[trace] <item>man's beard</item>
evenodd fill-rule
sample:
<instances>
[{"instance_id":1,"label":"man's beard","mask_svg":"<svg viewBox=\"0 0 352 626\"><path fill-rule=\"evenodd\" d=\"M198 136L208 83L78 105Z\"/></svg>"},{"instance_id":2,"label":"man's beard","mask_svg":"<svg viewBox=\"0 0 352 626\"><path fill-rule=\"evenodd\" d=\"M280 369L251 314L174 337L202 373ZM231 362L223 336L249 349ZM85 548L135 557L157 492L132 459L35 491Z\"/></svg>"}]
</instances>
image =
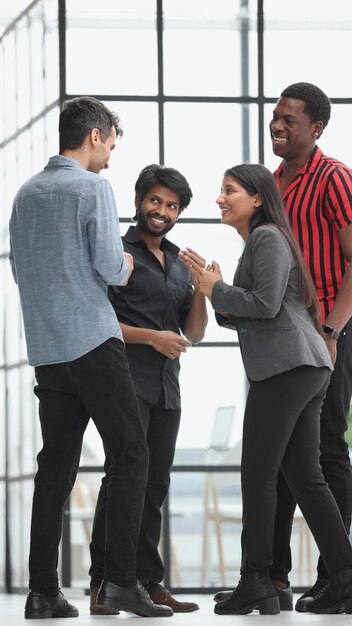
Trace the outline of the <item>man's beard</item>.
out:
<instances>
[{"instance_id":1,"label":"man's beard","mask_svg":"<svg viewBox=\"0 0 352 626\"><path fill-rule=\"evenodd\" d=\"M153 217L157 217L161 219L163 218L156 213L149 213L147 219L143 212L138 208L136 212L137 220L137 226L144 232L153 237L159 237L163 236L172 229L174 224L169 221L165 223L165 227L161 229L156 230L152 228L149 224L148 218Z\"/></svg>"}]
</instances>

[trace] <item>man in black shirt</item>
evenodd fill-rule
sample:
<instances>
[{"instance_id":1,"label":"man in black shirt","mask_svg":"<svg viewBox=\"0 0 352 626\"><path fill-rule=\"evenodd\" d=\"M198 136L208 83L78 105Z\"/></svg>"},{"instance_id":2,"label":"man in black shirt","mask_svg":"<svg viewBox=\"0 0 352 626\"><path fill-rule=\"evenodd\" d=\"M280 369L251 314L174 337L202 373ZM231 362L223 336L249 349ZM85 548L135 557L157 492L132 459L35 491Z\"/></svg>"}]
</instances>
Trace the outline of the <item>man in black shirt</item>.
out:
<instances>
[{"instance_id":1,"label":"man in black shirt","mask_svg":"<svg viewBox=\"0 0 352 626\"><path fill-rule=\"evenodd\" d=\"M154 603L170 606L174 612L189 612L199 609L196 603L178 601L160 584L164 576L164 566L158 550L161 528L161 507L168 491L181 413L179 381L180 357L192 343L199 343L203 338L207 322L205 297L193 286L188 272L178 257L179 248L164 237L174 226L180 214L188 205L192 197L192 192L185 177L175 169L149 164L140 174L135 186L136 226L131 226L123 238L124 250L134 256L134 270L127 286L109 289L109 297L115 309L123 334L133 381L136 389L143 425L146 433L149 450L149 471L137 553L137 577L147 590ZM104 610L95 605L95 597L103 576L104 552L104 524L107 477L104 476L99 494L91 541L91 614L100 614ZM107 455L105 466L107 474L110 462ZM204 259L199 260L205 265Z\"/></svg>"}]
</instances>

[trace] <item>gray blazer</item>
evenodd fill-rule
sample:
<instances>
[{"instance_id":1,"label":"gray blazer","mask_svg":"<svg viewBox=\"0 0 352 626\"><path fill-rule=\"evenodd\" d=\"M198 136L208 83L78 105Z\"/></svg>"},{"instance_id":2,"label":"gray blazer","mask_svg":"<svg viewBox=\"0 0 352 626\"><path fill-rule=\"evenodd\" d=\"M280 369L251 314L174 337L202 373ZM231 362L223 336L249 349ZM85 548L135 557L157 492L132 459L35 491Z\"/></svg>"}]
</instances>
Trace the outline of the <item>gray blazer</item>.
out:
<instances>
[{"instance_id":1,"label":"gray blazer","mask_svg":"<svg viewBox=\"0 0 352 626\"><path fill-rule=\"evenodd\" d=\"M222 326L237 330L243 361L247 376L251 380L262 380L285 371L304 365L333 368L330 356L324 340L315 328L313 322L300 297L297 284L297 271L294 259L284 235L273 225L259 226L250 234L236 271L232 286L220 280L214 284L211 302L216 314L217 321ZM230 317L225 317L221 312L228 312Z\"/></svg>"}]
</instances>

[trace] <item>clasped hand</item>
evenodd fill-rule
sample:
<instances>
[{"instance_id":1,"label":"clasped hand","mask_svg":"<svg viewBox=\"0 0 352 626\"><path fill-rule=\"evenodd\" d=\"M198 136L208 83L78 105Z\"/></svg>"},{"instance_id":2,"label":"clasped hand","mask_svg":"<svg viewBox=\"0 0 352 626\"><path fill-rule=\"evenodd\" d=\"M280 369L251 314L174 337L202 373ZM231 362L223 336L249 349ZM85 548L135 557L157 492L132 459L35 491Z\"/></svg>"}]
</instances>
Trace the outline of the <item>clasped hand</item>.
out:
<instances>
[{"instance_id":1,"label":"clasped hand","mask_svg":"<svg viewBox=\"0 0 352 626\"><path fill-rule=\"evenodd\" d=\"M210 299L212 294L214 284L219 280L223 280L221 271L218 263L214 261L210 264L206 266L206 262L204 258L192 249L187 247L186 249L179 252L179 258L189 271L191 275L193 286Z\"/></svg>"}]
</instances>

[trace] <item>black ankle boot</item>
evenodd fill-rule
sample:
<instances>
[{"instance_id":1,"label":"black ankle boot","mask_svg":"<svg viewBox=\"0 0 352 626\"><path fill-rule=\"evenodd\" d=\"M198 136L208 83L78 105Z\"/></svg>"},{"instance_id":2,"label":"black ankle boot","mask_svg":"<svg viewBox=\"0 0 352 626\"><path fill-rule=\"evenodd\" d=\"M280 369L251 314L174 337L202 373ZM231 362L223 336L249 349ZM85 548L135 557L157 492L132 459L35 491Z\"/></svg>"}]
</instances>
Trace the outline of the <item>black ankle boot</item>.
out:
<instances>
[{"instance_id":1,"label":"black ankle boot","mask_svg":"<svg viewBox=\"0 0 352 626\"><path fill-rule=\"evenodd\" d=\"M272 615L280 612L279 600L275 589L266 571L249 570L248 568L242 575L238 585L234 590L229 598L219 602L215 606L213 611L217 614L232 614L237 615L250 613L255 609L259 607L260 614L265 615Z\"/></svg>"},{"instance_id":2,"label":"black ankle boot","mask_svg":"<svg viewBox=\"0 0 352 626\"><path fill-rule=\"evenodd\" d=\"M343 613L352 614L352 567L348 567L332 573L330 577L330 582L326 591L318 598L307 603L306 607L306 611L323 614L338 614Z\"/></svg>"}]
</instances>

